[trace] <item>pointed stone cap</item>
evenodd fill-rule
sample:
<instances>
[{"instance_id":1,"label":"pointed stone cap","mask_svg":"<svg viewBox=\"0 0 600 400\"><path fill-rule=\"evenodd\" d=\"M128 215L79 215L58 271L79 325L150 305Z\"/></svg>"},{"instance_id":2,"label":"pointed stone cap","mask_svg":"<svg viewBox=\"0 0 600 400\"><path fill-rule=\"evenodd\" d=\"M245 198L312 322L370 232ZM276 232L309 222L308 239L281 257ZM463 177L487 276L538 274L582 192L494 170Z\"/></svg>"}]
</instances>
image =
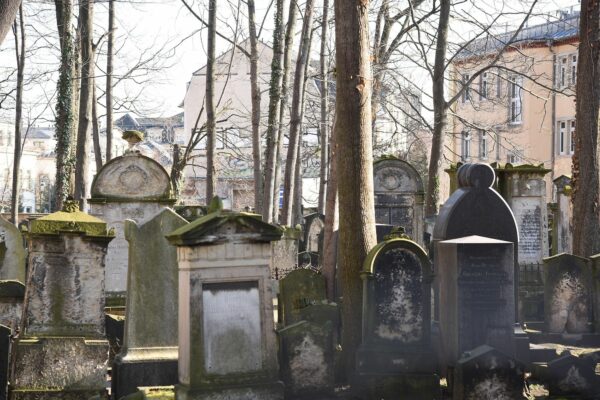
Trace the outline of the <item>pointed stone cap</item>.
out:
<instances>
[{"instance_id":1,"label":"pointed stone cap","mask_svg":"<svg viewBox=\"0 0 600 400\"><path fill-rule=\"evenodd\" d=\"M46 234L57 235L63 232L78 232L83 233L89 236L114 237L114 232L107 230L107 224L102 220L80 211L78 202L68 200L64 202L63 210L32 221L29 234Z\"/></svg>"},{"instance_id":2,"label":"pointed stone cap","mask_svg":"<svg viewBox=\"0 0 600 400\"><path fill-rule=\"evenodd\" d=\"M237 240L241 240L249 242L268 242L280 240L282 235L282 230L276 226L262 221L261 216L257 214L243 213L225 212L221 210L217 210L186 225L172 232L166 236L167 240L172 244L178 246L195 246L208 245L228 242L235 236ZM228 232L223 232L220 228L227 224L232 224L234 229Z\"/></svg>"}]
</instances>

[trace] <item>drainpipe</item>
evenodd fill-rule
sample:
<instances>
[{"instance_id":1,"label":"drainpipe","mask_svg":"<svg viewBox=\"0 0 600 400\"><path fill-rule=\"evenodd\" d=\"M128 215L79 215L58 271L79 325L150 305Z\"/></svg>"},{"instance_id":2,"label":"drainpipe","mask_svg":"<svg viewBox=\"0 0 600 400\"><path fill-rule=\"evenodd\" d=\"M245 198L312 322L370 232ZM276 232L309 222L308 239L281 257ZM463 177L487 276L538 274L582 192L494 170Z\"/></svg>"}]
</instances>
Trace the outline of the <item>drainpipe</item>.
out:
<instances>
[{"instance_id":1,"label":"drainpipe","mask_svg":"<svg viewBox=\"0 0 600 400\"><path fill-rule=\"evenodd\" d=\"M555 178L555 169L556 147L556 129L557 125L556 120L556 92L552 90L552 111L551 116L552 120L551 135L552 133L551 150L551 186ZM549 40L548 43L549 49L552 55L552 86L554 87L556 80L556 61L557 57L555 52L553 48L553 42ZM556 193L553 186L552 191L552 202L556 202Z\"/></svg>"}]
</instances>

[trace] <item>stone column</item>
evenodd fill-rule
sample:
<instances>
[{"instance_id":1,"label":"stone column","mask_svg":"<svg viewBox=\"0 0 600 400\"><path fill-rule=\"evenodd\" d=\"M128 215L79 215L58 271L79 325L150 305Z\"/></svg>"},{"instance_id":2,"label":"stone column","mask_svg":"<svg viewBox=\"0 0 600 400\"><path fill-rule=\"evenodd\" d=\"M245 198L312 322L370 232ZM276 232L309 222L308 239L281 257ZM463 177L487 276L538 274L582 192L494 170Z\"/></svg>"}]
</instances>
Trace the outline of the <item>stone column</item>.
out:
<instances>
[{"instance_id":1,"label":"stone column","mask_svg":"<svg viewBox=\"0 0 600 400\"><path fill-rule=\"evenodd\" d=\"M557 195L556 210L554 217L553 232L553 242L552 251L553 255L564 253L572 253L572 229L571 227L572 213L571 192L572 194L571 178L567 176L563 175L554 180Z\"/></svg>"}]
</instances>

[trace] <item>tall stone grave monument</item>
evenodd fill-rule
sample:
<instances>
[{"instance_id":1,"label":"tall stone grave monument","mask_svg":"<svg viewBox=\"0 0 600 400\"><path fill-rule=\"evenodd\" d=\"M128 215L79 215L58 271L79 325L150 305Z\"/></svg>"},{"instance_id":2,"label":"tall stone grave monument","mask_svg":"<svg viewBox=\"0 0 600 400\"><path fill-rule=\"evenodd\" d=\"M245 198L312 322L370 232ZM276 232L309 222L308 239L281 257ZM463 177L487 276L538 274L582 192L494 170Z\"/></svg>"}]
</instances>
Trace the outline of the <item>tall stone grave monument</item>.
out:
<instances>
[{"instance_id":1,"label":"tall stone grave monument","mask_svg":"<svg viewBox=\"0 0 600 400\"><path fill-rule=\"evenodd\" d=\"M140 221L147 219L157 214L166 207L174 204L175 200L172 195L172 188L168 174L160 164L152 159L135 152L129 152L124 155L113 159L104 165L95 178L92 184L90 204L91 209L90 213L106 221L110 227L114 227L116 232L115 240L110 243L106 259L106 284L107 300L110 305L124 304L127 280L128 252L129 246L124 234L124 220L129 219Z\"/></svg>"},{"instance_id":2,"label":"tall stone grave monument","mask_svg":"<svg viewBox=\"0 0 600 400\"><path fill-rule=\"evenodd\" d=\"M176 249L167 242L165 235L187 224L186 220L170 209L163 209L159 214L139 224L131 220L125 220L125 236L130 245L127 287L127 303L123 346L113 365L112 382L112 392L117 399L135 392L137 387L171 385L177 383L178 332L177 327L178 270Z\"/></svg>"},{"instance_id":3,"label":"tall stone grave monument","mask_svg":"<svg viewBox=\"0 0 600 400\"><path fill-rule=\"evenodd\" d=\"M572 229L571 225L572 215L571 193L572 195L571 177L562 175L554 180L554 184L556 189L556 203L554 211L554 216L552 232L553 234L552 255L563 253L572 253Z\"/></svg>"},{"instance_id":4,"label":"tall stone grave monument","mask_svg":"<svg viewBox=\"0 0 600 400\"><path fill-rule=\"evenodd\" d=\"M437 359L432 349L430 327L431 282L432 278L431 264L425 251L412 240L396 238L379 243L367 256L362 273L363 283L363 341L357 353L357 383L366 393L367 398L395 398L394 393L403 393L408 399L434 399L439 395L439 379L434 373L437 367Z\"/></svg>"},{"instance_id":5,"label":"tall stone grave monument","mask_svg":"<svg viewBox=\"0 0 600 400\"><path fill-rule=\"evenodd\" d=\"M0 217L0 280L16 280L25 283L25 268L27 254L24 246L22 234L17 227L2 217Z\"/></svg>"},{"instance_id":6,"label":"tall stone grave monument","mask_svg":"<svg viewBox=\"0 0 600 400\"><path fill-rule=\"evenodd\" d=\"M467 237L438 242L436 257L443 261L438 272L440 279L440 331L445 359L441 366L454 367L463 353L485 344L509 354L515 354L513 335L515 317L514 276L514 264L513 243L479 236Z\"/></svg>"},{"instance_id":7,"label":"tall stone grave monument","mask_svg":"<svg viewBox=\"0 0 600 400\"><path fill-rule=\"evenodd\" d=\"M419 244L423 244L423 232L424 216L423 212L424 202L424 191L422 181L416 169L407 162L394 157L390 157L374 162L374 183L375 201L376 223L387 224L404 227L407 234Z\"/></svg>"},{"instance_id":8,"label":"tall stone grave monument","mask_svg":"<svg viewBox=\"0 0 600 400\"><path fill-rule=\"evenodd\" d=\"M105 390L108 352L108 343L105 339L105 320L104 269L107 247L114 235L107 230L107 224L99 219L79 211L77 203L66 201L64 210L33 221L28 235L30 275L27 292L24 329L16 347L14 378L11 382L11 399L86 399Z\"/></svg>"},{"instance_id":9,"label":"tall stone grave monument","mask_svg":"<svg viewBox=\"0 0 600 400\"><path fill-rule=\"evenodd\" d=\"M271 242L281 239L282 232L279 228L263 222L258 215L239 213L228 213L217 210L169 234L167 238L177 249L179 268L179 384L176 388L177 399L212 400L220 399L277 400L283 399L283 385L278 379L277 345L274 328L272 284L270 278Z\"/></svg>"}]
</instances>

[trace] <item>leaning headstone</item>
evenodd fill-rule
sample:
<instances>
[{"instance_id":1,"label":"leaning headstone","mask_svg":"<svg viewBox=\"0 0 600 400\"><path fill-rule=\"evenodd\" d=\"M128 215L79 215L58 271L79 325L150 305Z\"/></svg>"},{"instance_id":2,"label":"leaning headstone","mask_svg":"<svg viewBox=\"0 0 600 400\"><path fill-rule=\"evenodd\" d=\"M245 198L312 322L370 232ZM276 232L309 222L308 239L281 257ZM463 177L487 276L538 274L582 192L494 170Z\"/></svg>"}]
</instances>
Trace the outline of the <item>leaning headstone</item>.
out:
<instances>
[{"instance_id":1,"label":"leaning headstone","mask_svg":"<svg viewBox=\"0 0 600 400\"><path fill-rule=\"evenodd\" d=\"M439 393L439 379L434 373L437 366L437 360L431 349L431 324L430 309L432 271L430 262L424 250L414 242L406 239L390 239L379 244L370 252L365 261L362 274L363 280L363 340L356 356L356 382L360 390L366 393L367 398L387 398L395 393L404 393L410 399L434 399Z\"/></svg>"},{"instance_id":2,"label":"leaning headstone","mask_svg":"<svg viewBox=\"0 0 600 400\"><path fill-rule=\"evenodd\" d=\"M308 306L315 304L322 303L326 298L326 283L323 275L313 270L301 268L291 272L284 278L279 281L279 293L278 300L279 322L284 326L288 326L303 320L302 310Z\"/></svg>"},{"instance_id":3,"label":"leaning headstone","mask_svg":"<svg viewBox=\"0 0 600 400\"><path fill-rule=\"evenodd\" d=\"M108 351L108 343L105 338L104 293L104 268L107 245L114 238L104 221L79 211L77 203L66 201L64 210L32 221L30 231L27 236L30 251L29 260L31 278L28 282L24 329L16 347L14 378L11 382L10 399L88 398L105 391Z\"/></svg>"},{"instance_id":4,"label":"leaning headstone","mask_svg":"<svg viewBox=\"0 0 600 400\"><path fill-rule=\"evenodd\" d=\"M135 152L129 152L122 156L114 158L103 166L96 176L92 184L90 204L90 214L105 220L111 228L115 228L116 236L109 246L106 258L106 282L107 302L111 305L124 305L127 280L128 250L129 246L124 235L124 220L129 219L136 221L145 220L157 214L166 207L173 205L175 201L172 195L172 187L168 174L160 164L152 159Z\"/></svg>"},{"instance_id":5,"label":"leaning headstone","mask_svg":"<svg viewBox=\"0 0 600 400\"><path fill-rule=\"evenodd\" d=\"M588 356L578 357L573 355L568 351L563 353L560 357L548 363L548 381L549 391L551 396L577 396L573 398L597 399L600 394L600 380L595 371L596 367L597 361L593 356Z\"/></svg>"},{"instance_id":6,"label":"leaning headstone","mask_svg":"<svg viewBox=\"0 0 600 400\"><path fill-rule=\"evenodd\" d=\"M377 223L404 227L407 234L420 244L423 242L424 194L423 183L416 169L407 162L393 157L387 157L374 163L374 177L375 209Z\"/></svg>"},{"instance_id":7,"label":"leaning headstone","mask_svg":"<svg viewBox=\"0 0 600 400\"><path fill-rule=\"evenodd\" d=\"M578 334L591 332L592 323L592 293L593 289L592 268L588 259L568 254L561 254L544 259L544 278L545 328L546 333L569 334Z\"/></svg>"},{"instance_id":8,"label":"leaning headstone","mask_svg":"<svg viewBox=\"0 0 600 400\"><path fill-rule=\"evenodd\" d=\"M171 385L177 383L177 371L178 343L177 318L178 276L176 248L168 244L165 235L188 223L171 209L165 209L149 220L138 224L131 220L125 220L125 236L130 244L126 314L123 346L113 365L112 382L112 391L117 399L134 392L141 386Z\"/></svg>"},{"instance_id":9,"label":"leaning headstone","mask_svg":"<svg viewBox=\"0 0 600 400\"><path fill-rule=\"evenodd\" d=\"M177 398L211 400L222 399L283 400L283 385L278 379L277 345L273 317L273 298L270 270L272 259L271 242L281 239L282 232L279 228L261 221L260 216L241 213L228 213L217 210L167 235L168 241L177 247L179 270L179 383L176 387Z\"/></svg>"},{"instance_id":10,"label":"leaning headstone","mask_svg":"<svg viewBox=\"0 0 600 400\"><path fill-rule=\"evenodd\" d=\"M458 362L455 370L453 384L453 400L513 400L524 399L525 379L525 368L523 364L490 346L484 345L464 353Z\"/></svg>"},{"instance_id":11,"label":"leaning headstone","mask_svg":"<svg viewBox=\"0 0 600 400\"><path fill-rule=\"evenodd\" d=\"M15 280L25 283L25 267L27 254L24 246L22 234L17 227L0 216L0 280Z\"/></svg>"},{"instance_id":12,"label":"leaning headstone","mask_svg":"<svg viewBox=\"0 0 600 400\"><path fill-rule=\"evenodd\" d=\"M572 253L572 233L571 229L572 211L572 203L571 201L572 187L571 177L562 175L554 180L554 184L556 189L556 203L554 215L553 227L552 231L553 233L552 254L568 253Z\"/></svg>"},{"instance_id":13,"label":"leaning headstone","mask_svg":"<svg viewBox=\"0 0 600 400\"><path fill-rule=\"evenodd\" d=\"M454 367L462 353L486 344L508 354L515 354L513 335L515 317L514 298L514 264L513 243L477 236L449 240L438 243L436 257L444 261L439 271L440 283L440 326L444 357L442 366Z\"/></svg>"}]
</instances>

